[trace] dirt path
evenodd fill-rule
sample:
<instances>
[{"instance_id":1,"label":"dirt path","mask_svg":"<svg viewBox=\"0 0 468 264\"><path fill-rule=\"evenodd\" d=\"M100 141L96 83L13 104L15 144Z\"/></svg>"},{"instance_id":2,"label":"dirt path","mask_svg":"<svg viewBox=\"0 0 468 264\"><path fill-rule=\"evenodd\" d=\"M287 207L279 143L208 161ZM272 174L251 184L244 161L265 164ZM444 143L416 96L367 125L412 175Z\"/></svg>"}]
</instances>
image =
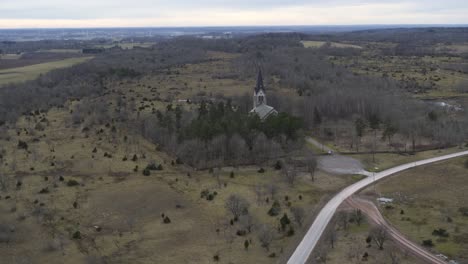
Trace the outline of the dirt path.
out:
<instances>
[{"instance_id":1,"label":"dirt path","mask_svg":"<svg viewBox=\"0 0 468 264\"><path fill-rule=\"evenodd\" d=\"M347 205L360 210L367 215L369 220L376 224L382 226L386 229L389 235L395 243L399 245L402 249L406 249L411 254L427 263L436 264L444 264L448 263L444 261L435 256L419 245L409 240L400 232L396 228L391 225L384 219L376 205L369 201L353 197L349 197L345 202Z\"/></svg>"}]
</instances>

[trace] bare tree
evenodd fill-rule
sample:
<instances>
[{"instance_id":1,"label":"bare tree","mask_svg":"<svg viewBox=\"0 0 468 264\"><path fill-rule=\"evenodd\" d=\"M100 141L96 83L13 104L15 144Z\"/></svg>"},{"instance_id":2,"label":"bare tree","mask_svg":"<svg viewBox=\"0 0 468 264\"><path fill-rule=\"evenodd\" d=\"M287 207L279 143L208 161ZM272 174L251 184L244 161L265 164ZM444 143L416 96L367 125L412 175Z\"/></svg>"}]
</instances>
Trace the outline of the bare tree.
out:
<instances>
[{"instance_id":1,"label":"bare tree","mask_svg":"<svg viewBox=\"0 0 468 264\"><path fill-rule=\"evenodd\" d=\"M256 222L255 218L251 215L249 215L251 214L241 215L239 220L241 227L249 232L247 233L251 233L253 228L254 227Z\"/></svg>"},{"instance_id":2,"label":"bare tree","mask_svg":"<svg viewBox=\"0 0 468 264\"><path fill-rule=\"evenodd\" d=\"M376 244L380 250L381 250L385 249L383 247L385 242L388 238L388 233L385 227L381 226L379 226L371 229L370 234L369 234L372 239Z\"/></svg>"},{"instance_id":3,"label":"bare tree","mask_svg":"<svg viewBox=\"0 0 468 264\"><path fill-rule=\"evenodd\" d=\"M270 245L274 238L274 229L271 227L265 224L263 224L260 228L258 234L258 238L260 242L262 247L266 248L267 251L269 251L269 249Z\"/></svg>"},{"instance_id":4,"label":"bare tree","mask_svg":"<svg viewBox=\"0 0 468 264\"><path fill-rule=\"evenodd\" d=\"M248 213L249 204L247 200L240 196L235 194L231 194L225 203L225 208L230 211L235 219L239 219L240 216Z\"/></svg>"},{"instance_id":5,"label":"bare tree","mask_svg":"<svg viewBox=\"0 0 468 264\"><path fill-rule=\"evenodd\" d=\"M315 172L317 168L318 165L317 160L315 157L311 157L308 161L307 164L307 169L309 174L310 174L312 182L313 181L315 181Z\"/></svg>"},{"instance_id":6,"label":"bare tree","mask_svg":"<svg viewBox=\"0 0 468 264\"><path fill-rule=\"evenodd\" d=\"M269 195L270 195L272 200L274 200L276 195L278 192L278 186L274 184L268 184L266 187L266 189Z\"/></svg>"},{"instance_id":7,"label":"bare tree","mask_svg":"<svg viewBox=\"0 0 468 264\"><path fill-rule=\"evenodd\" d=\"M291 166L285 165L284 165L281 172L283 177L285 178L289 185L293 186L296 180L298 175L297 170L295 165L289 165Z\"/></svg>"},{"instance_id":8,"label":"bare tree","mask_svg":"<svg viewBox=\"0 0 468 264\"><path fill-rule=\"evenodd\" d=\"M356 222L359 227L364 219L364 215L363 215L361 210L359 209L355 209L353 213L353 217Z\"/></svg>"},{"instance_id":9,"label":"bare tree","mask_svg":"<svg viewBox=\"0 0 468 264\"><path fill-rule=\"evenodd\" d=\"M292 207L291 210L291 212L293 216L295 222L300 226L302 226L305 215L305 212L303 208L299 207Z\"/></svg>"},{"instance_id":10,"label":"bare tree","mask_svg":"<svg viewBox=\"0 0 468 264\"><path fill-rule=\"evenodd\" d=\"M346 211L340 211L337 216L338 221L340 225L343 229L345 232L348 228L349 224L349 213Z\"/></svg>"}]
</instances>

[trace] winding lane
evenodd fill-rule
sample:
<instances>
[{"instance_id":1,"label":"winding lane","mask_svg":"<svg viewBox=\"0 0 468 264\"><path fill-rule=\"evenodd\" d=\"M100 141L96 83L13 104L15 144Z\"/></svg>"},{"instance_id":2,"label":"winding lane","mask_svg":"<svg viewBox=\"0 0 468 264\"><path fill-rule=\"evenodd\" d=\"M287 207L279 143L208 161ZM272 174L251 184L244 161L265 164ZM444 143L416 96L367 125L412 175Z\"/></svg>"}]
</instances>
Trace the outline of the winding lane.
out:
<instances>
[{"instance_id":1,"label":"winding lane","mask_svg":"<svg viewBox=\"0 0 468 264\"><path fill-rule=\"evenodd\" d=\"M332 198L322 209L298 246L287 262L289 264L302 264L306 263L316 245L340 204L355 193L375 182L399 172L410 169L415 167L468 155L468 151L460 152L442 156L409 163L385 170L374 175L366 178L344 189Z\"/></svg>"}]
</instances>

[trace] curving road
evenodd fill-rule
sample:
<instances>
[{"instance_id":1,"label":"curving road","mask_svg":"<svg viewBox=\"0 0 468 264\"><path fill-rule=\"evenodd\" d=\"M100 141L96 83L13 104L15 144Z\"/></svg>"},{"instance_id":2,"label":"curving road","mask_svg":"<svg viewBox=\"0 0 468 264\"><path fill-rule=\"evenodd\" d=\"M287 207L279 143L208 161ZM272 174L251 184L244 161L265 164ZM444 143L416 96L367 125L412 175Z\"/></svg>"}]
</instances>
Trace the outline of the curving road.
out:
<instances>
[{"instance_id":1,"label":"curving road","mask_svg":"<svg viewBox=\"0 0 468 264\"><path fill-rule=\"evenodd\" d=\"M409 240L400 232L386 221L380 212L376 205L369 201L368 201L351 197L346 200L347 204L354 208L359 209L368 216L368 218L376 224L384 227L389 235L393 240L396 243L402 248L407 249L409 253L417 257L422 260L426 263L431 264L447 264L447 262L439 258L428 251L419 245Z\"/></svg>"},{"instance_id":2,"label":"curving road","mask_svg":"<svg viewBox=\"0 0 468 264\"><path fill-rule=\"evenodd\" d=\"M411 168L436 162L468 155L468 151L461 152L409 163L402 165L377 173L373 176L368 177L344 189L332 198L322 209L298 246L287 262L289 264L305 264L327 226L340 204L352 195L362 189L370 185L375 181L377 181L394 174Z\"/></svg>"}]
</instances>

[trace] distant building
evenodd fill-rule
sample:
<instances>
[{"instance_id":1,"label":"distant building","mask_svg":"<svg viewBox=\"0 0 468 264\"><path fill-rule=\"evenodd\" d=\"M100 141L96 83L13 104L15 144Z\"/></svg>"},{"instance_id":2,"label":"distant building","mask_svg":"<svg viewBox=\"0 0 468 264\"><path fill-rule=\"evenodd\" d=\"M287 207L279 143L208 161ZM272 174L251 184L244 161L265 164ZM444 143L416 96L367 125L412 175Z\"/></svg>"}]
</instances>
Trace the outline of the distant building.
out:
<instances>
[{"instance_id":1,"label":"distant building","mask_svg":"<svg viewBox=\"0 0 468 264\"><path fill-rule=\"evenodd\" d=\"M256 85L254 89L253 104L253 108L250 112L256 114L263 120L267 118L272 115L276 115L278 112L272 107L267 105L266 93L263 81L262 71L259 71Z\"/></svg>"}]
</instances>

